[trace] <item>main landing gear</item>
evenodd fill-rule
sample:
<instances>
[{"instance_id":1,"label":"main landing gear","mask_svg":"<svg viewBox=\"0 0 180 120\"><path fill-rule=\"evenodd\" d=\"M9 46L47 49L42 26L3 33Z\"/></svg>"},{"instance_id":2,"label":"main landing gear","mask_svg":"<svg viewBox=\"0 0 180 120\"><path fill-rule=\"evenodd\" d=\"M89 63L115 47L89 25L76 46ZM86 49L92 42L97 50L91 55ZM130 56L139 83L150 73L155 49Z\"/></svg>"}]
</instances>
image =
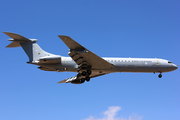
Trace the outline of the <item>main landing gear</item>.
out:
<instances>
[{"instance_id":1,"label":"main landing gear","mask_svg":"<svg viewBox=\"0 0 180 120\"><path fill-rule=\"evenodd\" d=\"M86 70L88 71L84 71L80 74L82 74L82 76L91 75L92 71L91 73L91 70Z\"/></svg>"},{"instance_id":2,"label":"main landing gear","mask_svg":"<svg viewBox=\"0 0 180 120\"><path fill-rule=\"evenodd\" d=\"M90 81L90 77L88 76L85 78L81 78L80 82L81 80L81 83L83 83L86 81L89 82Z\"/></svg>"},{"instance_id":3,"label":"main landing gear","mask_svg":"<svg viewBox=\"0 0 180 120\"><path fill-rule=\"evenodd\" d=\"M90 71L92 70L86 70L88 71L84 71L80 74L83 76L87 76L85 78L81 78L81 82L84 83L86 79L87 82L91 81L90 80L89 74L90 76L92 72Z\"/></svg>"}]
</instances>

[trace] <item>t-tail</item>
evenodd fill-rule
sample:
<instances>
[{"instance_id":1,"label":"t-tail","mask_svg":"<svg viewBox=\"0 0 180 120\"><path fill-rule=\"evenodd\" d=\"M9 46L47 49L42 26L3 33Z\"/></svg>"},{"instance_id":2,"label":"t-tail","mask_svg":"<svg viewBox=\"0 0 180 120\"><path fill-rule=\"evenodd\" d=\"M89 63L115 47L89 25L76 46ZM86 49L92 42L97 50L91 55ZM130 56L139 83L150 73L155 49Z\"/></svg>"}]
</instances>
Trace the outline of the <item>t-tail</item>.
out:
<instances>
[{"instance_id":1,"label":"t-tail","mask_svg":"<svg viewBox=\"0 0 180 120\"><path fill-rule=\"evenodd\" d=\"M51 57L55 57L56 55L46 52L35 42L39 41L35 39L29 39L17 34L8 32L2 32L4 33L13 39L8 39L8 40L13 42L11 43L7 46L5 47L10 48L15 47L19 47L21 46L24 50L27 55L28 55L29 59L29 63L36 63L38 61L39 63L40 59L46 59Z\"/></svg>"}]
</instances>

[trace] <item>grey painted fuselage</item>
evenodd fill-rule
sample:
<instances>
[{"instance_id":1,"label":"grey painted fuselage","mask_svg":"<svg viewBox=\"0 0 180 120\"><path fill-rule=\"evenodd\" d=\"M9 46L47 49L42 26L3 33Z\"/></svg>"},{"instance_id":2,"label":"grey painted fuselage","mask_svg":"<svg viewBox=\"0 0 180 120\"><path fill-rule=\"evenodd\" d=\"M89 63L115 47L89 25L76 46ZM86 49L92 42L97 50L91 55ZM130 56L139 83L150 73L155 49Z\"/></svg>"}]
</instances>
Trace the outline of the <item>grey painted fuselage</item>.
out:
<instances>
[{"instance_id":1,"label":"grey painted fuselage","mask_svg":"<svg viewBox=\"0 0 180 120\"><path fill-rule=\"evenodd\" d=\"M169 61L164 59L152 58L117 58L105 57L101 57L105 60L111 64L112 64L116 67L114 67L110 69L92 69L92 72L106 73L121 72L141 72L154 73L158 73L169 72L177 69L177 65L176 65ZM59 56L59 59L61 59L61 61L60 63L53 66L51 65L42 65L45 67L53 69L54 71L61 72L67 71L72 72L77 72L78 70L78 66L71 57L67 57Z\"/></svg>"}]
</instances>

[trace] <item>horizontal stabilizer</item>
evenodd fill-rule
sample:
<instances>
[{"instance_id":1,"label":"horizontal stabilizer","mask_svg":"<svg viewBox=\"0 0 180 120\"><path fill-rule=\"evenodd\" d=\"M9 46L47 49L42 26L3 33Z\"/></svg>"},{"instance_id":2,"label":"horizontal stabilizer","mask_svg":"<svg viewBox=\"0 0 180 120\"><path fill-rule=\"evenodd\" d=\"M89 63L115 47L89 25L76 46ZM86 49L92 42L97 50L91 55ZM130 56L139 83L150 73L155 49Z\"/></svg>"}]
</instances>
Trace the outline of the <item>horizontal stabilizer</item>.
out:
<instances>
[{"instance_id":1,"label":"horizontal stabilizer","mask_svg":"<svg viewBox=\"0 0 180 120\"><path fill-rule=\"evenodd\" d=\"M5 34L15 40L29 41L30 41L30 40L20 35L14 33L6 32L2 32Z\"/></svg>"},{"instance_id":2,"label":"horizontal stabilizer","mask_svg":"<svg viewBox=\"0 0 180 120\"><path fill-rule=\"evenodd\" d=\"M21 46L19 42L14 41L7 46L5 47L20 47Z\"/></svg>"},{"instance_id":3,"label":"horizontal stabilizer","mask_svg":"<svg viewBox=\"0 0 180 120\"><path fill-rule=\"evenodd\" d=\"M20 47L21 46L20 43L26 43L30 42L37 41L36 39L29 39L17 34L8 32L2 32L13 39L10 39L8 40L13 42L7 46L5 47Z\"/></svg>"},{"instance_id":4,"label":"horizontal stabilizer","mask_svg":"<svg viewBox=\"0 0 180 120\"><path fill-rule=\"evenodd\" d=\"M12 38L7 40L12 42L7 46L5 47L11 48L15 47L19 47L21 46L27 55L28 55L29 59L28 63L35 64L41 64L41 62L46 64L52 63L54 64L59 62L60 61L61 63L61 56L56 56L43 50L36 42L39 40L35 39L29 39L18 34L7 32L2 32L5 34L10 37ZM48 70L50 69L46 69L44 70Z\"/></svg>"}]
</instances>

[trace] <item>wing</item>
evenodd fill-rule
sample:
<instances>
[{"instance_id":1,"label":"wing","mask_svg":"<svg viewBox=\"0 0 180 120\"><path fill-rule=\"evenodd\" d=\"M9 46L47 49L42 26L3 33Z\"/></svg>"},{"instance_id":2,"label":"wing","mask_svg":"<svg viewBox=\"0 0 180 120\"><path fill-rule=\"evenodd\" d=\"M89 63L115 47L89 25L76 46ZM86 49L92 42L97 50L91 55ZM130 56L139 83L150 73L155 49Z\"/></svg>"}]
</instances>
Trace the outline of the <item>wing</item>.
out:
<instances>
[{"instance_id":1,"label":"wing","mask_svg":"<svg viewBox=\"0 0 180 120\"><path fill-rule=\"evenodd\" d=\"M85 70L88 66L89 67L92 69L97 70L95 69L101 70L110 69L114 67L115 66L111 64L95 54L84 47L72 39L70 37L66 36L59 35L60 39L70 48L70 52L68 53L71 58L79 65L79 69L81 69L85 67Z\"/></svg>"},{"instance_id":2,"label":"wing","mask_svg":"<svg viewBox=\"0 0 180 120\"><path fill-rule=\"evenodd\" d=\"M80 84L84 82L85 81L81 81L81 78L84 77L80 74L77 74L76 76L63 80L57 83L67 83ZM93 73L88 77L92 78L100 76L107 74L108 73Z\"/></svg>"}]
</instances>

